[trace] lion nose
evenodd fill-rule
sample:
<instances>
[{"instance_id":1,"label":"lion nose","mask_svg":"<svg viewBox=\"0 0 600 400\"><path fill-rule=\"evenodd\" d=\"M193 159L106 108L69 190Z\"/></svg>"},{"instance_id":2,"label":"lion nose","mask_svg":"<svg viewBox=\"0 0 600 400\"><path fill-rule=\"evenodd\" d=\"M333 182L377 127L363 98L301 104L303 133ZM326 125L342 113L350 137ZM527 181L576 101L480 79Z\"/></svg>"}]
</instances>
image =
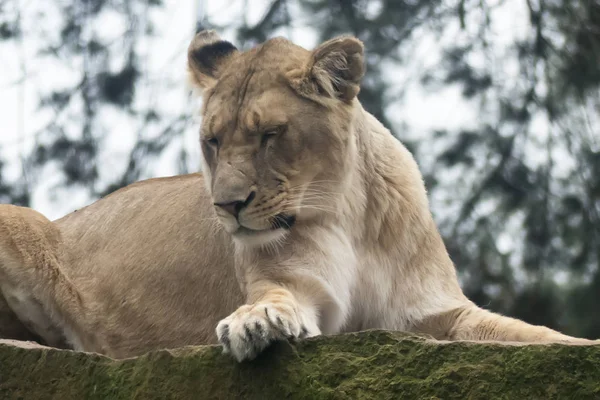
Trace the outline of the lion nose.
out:
<instances>
[{"instance_id":1,"label":"lion nose","mask_svg":"<svg viewBox=\"0 0 600 400\"><path fill-rule=\"evenodd\" d=\"M225 211L232 215L237 219L241 211L245 208L252 202L256 195L253 190L245 200L240 200L225 202L214 203L215 206L219 207Z\"/></svg>"}]
</instances>

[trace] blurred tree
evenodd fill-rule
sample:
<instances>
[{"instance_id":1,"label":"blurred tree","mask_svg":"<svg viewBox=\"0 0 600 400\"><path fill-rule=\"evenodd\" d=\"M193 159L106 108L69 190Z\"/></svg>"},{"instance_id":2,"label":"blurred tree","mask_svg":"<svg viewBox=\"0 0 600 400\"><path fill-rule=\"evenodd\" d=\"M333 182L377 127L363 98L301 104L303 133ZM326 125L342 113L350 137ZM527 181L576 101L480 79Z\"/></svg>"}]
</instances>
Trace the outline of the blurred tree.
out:
<instances>
[{"instance_id":1,"label":"blurred tree","mask_svg":"<svg viewBox=\"0 0 600 400\"><path fill-rule=\"evenodd\" d=\"M49 189L76 188L88 193L88 198L92 200L139 179L150 159L158 157L175 138L181 135L190 118L186 115L166 111L158 102L153 91L151 79L145 70L151 52L147 49L149 40L154 34L154 24L150 13L162 6L162 0L135 0L51 1L38 5L35 11L27 10L28 19L34 17L45 23L38 26L25 23L19 2L5 0L0 3L0 40L6 42L18 42L25 38L36 38L35 63L46 65L54 73L39 90L38 112L49 117L47 123L32 134L35 139L32 152L23 159L29 178L44 176L43 171L52 166L54 185ZM133 142L129 138L135 137L127 160L112 160L110 155L102 154L105 140L114 140L115 130L122 130L123 143ZM9 195L8 191L5 195L13 203L19 200L19 194ZM186 163L182 161L180 171L187 172ZM36 186L36 180L32 179L30 190ZM169 79L161 76L162 85ZM27 203L28 199L21 196L20 201ZM186 66L180 65L182 76ZM24 65L23 70L36 68ZM185 159L186 155L183 151L180 158ZM186 51L183 45L181 55Z\"/></svg>"},{"instance_id":2,"label":"blurred tree","mask_svg":"<svg viewBox=\"0 0 600 400\"><path fill-rule=\"evenodd\" d=\"M4 167L4 163L0 160L0 204L7 203L24 206L28 205L30 201L30 195L28 189L29 189L28 185L23 183L10 184L6 182L1 179Z\"/></svg>"},{"instance_id":3,"label":"blurred tree","mask_svg":"<svg viewBox=\"0 0 600 400\"><path fill-rule=\"evenodd\" d=\"M460 203L458 214L443 221L443 229L453 257L462 272L468 293L476 302L535 323L544 324L575 334L600 338L600 317L594 308L600 298L600 201L598 174L600 166L600 127L598 117L600 106L600 3L588 0L576 1L521 1L521 9L527 14L529 23L522 35L507 46L503 55L493 44L496 10L503 3L460 1L459 14L467 40L446 50L444 72L439 75L438 83L449 84L460 83L465 97L479 97L481 101L481 125L476 131L442 132L452 142L439 156L429 171L430 175L447 168L473 169L473 157L483 159L470 181L458 182L457 198L448 200ZM456 182L444 182L435 189L451 192L457 189ZM510 244L502 249L500 237Z\"/></svg>"}]
</instances>

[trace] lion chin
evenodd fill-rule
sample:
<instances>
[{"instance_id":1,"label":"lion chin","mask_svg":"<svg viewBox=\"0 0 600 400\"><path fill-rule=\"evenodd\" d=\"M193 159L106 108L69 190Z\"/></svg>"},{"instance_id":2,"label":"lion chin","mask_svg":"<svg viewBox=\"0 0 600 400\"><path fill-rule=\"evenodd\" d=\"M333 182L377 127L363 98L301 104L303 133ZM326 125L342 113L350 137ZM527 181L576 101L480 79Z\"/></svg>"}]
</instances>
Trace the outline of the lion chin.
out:
<instances>
[{"instance_id":1,"label":"lion chin","mask_svg":"<svg viewBox=\"0 0 600 400\"><path fill-rule=\"evenodd\" d=\"M78 211L52 222L31 209L0 204L0 337L23 339L38 337L46 344L125 358L152 350L218 342L235 360L252 360L273 342L368 329L400 330L425 334L436 339L585 344L596 342L567 336L546 327L533 325L486 311L468 300L459 286L456 271L432 217L422 177L413 156L378 120L363 109L357 97L364 72L364 48L358 39L348 36L334 38L309 51L281 38L273 38L248 51L240 51L210 30L197 34L188 49L188 66L192 85L204 96L200 132L203 173L148 180L131 184Z\"/></svg>"},{"instance_id":2,"label":"lion chin","mask_svg":"<svg viewBox=\"0 0 600 400\"><path fill-rule=\"evenodd\" d=\"M271 226L266 229L252 229L239 224L231 234L233 239L240 245L254 247L254 246L263 247L281 243L295 224L296 218L294 215L284 213L280 213L273 217L270 222Z\"/></svg>"}]
</instances>

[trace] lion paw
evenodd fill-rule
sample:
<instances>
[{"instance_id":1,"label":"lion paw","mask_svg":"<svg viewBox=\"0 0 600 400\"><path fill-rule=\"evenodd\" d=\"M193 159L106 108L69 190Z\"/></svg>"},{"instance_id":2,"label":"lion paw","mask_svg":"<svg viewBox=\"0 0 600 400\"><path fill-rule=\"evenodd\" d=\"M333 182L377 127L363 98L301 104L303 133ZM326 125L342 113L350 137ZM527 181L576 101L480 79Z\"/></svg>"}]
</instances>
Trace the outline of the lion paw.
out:
<instances>
[{"instance_id":1,"label":"lion paw","mask_svg":"<svg viewBox=\"0 0 600 400\"><path fill-rule=\"evenodd\" d=\"M300 339L318 334L314 329L310 329L301 319L297 312L290 306L283 304L263 303L265 304L247 305L242 306L229 316L218 323L216 331L219 341L222 345L225 353L230 353L240 362L244 360L252 360L262 351L273 342L279 340L289 340Z\"/></svg>"}]
</instances>

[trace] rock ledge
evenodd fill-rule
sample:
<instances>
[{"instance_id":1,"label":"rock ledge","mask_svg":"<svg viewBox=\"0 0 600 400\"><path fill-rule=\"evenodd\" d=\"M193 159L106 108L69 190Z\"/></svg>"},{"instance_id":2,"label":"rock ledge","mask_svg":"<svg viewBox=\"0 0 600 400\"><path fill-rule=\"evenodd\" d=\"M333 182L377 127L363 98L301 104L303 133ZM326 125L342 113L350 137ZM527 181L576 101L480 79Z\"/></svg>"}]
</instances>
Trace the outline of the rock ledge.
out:
<instances>
[{"instance_id":1,"label":"rock ledge","mask_svg":"<svg viewBox=\"0 0 600 400\"><path fill-rule=\"evenodd\" d=\"M132 359L114 360L101 355L61 350L16 342L0 341L0 399L284 399L373 399L507 399L600 398L600 345L591 346L478 344L465 342L439 342L395 332L368 331L357 333L315 338L295 344L278 343L253 362L238 364L214 346L200 346L157 351Z\"/></svg>"}]
</instances>

